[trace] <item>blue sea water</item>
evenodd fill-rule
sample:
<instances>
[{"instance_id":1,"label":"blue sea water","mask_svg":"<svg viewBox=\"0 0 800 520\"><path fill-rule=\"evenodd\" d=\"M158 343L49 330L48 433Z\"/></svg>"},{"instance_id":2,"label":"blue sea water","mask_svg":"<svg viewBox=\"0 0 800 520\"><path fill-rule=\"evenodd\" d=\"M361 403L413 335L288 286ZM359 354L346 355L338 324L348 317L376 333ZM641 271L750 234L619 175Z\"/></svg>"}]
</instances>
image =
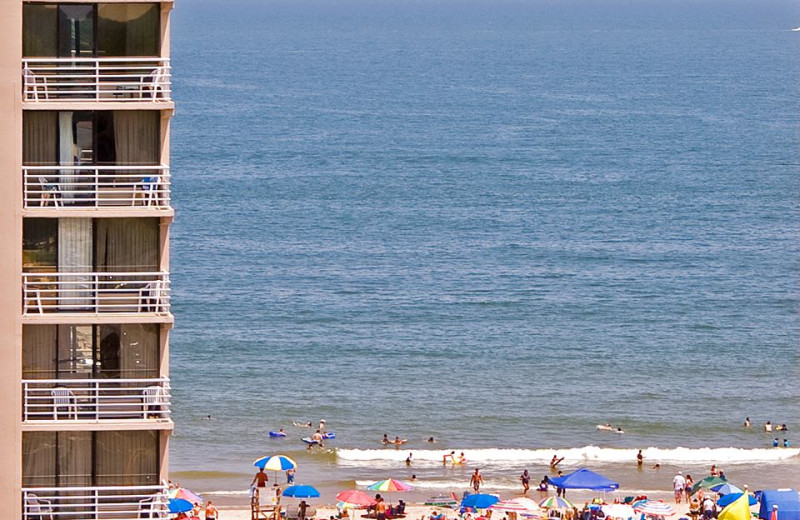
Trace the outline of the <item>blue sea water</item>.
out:
<instances>
[{"instance_id":1,"label":"blue sea water","mask_svg":"<svg viewBox=\"0 0 800 520\"><path fill-rule=\"evenodd\" d=\"M798 373L800 212L800 88L800 6L795 2L652 1L630 2L357 2L218 2L195 0L175 5L172 48L177 108L171 134L176 218L171 237L176 325L170 340L176 434L171 443L171 470L202 491L245 489L253 458L278 451L298 456L307 481L335 486L348 479L375 479L391 471L406 478L402 455L379 445L382 433L409 439L408 449L432 460L413 468L444 489L462 475L442 471L436 450L612 448L767 448L773 436L740 427L745 417L800 428ZM291 422L323 419L338 435L334 452L307 454ZM529 452L500 461L496 452L480 450L478 459L496 473L544 464L550 453ZM630 487L659 487L659 479L623 469L618 451L594 462ZM673 452L647 457L692 469L731 455ZM743 473L775 456L755 450L738 466ZM782 478L800 483L796 455L781 465ZM594 425L607 422L624 427L625 436L598 432ZM269 440L265 432L284 427L291 433L282 443Z\"/></svg>"}]
</instances>

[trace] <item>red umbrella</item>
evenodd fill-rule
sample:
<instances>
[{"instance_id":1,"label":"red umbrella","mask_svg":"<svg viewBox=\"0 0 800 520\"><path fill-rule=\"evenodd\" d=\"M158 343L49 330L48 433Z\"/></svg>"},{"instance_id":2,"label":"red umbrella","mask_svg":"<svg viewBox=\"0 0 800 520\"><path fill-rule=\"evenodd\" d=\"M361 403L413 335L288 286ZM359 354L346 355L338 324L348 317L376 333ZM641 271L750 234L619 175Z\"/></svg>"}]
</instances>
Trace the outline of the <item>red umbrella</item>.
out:
<instances>
[{"instance_id":1,"label":"red umbrella","mask_svg":"<svg viewBox=\"0 0 800 520\"><path fill-rule=\"evenodd\" d=\"M376 500L363 491L359 490L345 490L336 495L337 499L348 504L364 507L370 506L376 503Z\"/></svg>"}]
</instances>

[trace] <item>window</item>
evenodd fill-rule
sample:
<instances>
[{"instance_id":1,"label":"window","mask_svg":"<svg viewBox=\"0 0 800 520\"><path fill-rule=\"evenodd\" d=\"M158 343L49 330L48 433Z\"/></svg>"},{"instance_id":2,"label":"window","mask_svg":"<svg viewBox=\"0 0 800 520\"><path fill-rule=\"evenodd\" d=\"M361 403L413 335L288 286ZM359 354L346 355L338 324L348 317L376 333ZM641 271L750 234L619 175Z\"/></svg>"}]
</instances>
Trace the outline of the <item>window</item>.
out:
<instances>
[{"instance_id":1,"label":"window","mask_svg":"<svg viewBox=\"0 0 800 520\"><path fill-rule=\"evenodd\" d=\"M112 379L159 378L159 326L155 324L112 324L108 325L24 325L23 330L23 379Z\"/></svg>"},{"instance_id":2,"label":"window","mask_svg":"<svg viewBox=\"0 0 800 520\"><path fill-rule=\"evenodd\" d=\"M62 431L58 432L23 432L23 470L22 487L85 486L142 486L157 485L159 481L160 463L159 433L155 431Z\"/></svg>"},{"instance_id":3,"label":"window","mask_svg":"<svg viewBox=\"0 0 800 520\"><path fill-rule=\"evenodd\" d=\"M157 165L160 161L161 138L160 133L160 115L158 111L25 111L23 118L23 158L25 165Z\"/></svg>"},{"instance_id":4,"label":"window","mask_svg":"<svg viewBox=\"0 0 800 520\"><path fill-rule=\"evenodd\" d=\"M160 11L158 3L100 4L23 4L23 54L27 57L123 57L127 56L156 57L160 51Z\"/></svg>"}]
</instances>

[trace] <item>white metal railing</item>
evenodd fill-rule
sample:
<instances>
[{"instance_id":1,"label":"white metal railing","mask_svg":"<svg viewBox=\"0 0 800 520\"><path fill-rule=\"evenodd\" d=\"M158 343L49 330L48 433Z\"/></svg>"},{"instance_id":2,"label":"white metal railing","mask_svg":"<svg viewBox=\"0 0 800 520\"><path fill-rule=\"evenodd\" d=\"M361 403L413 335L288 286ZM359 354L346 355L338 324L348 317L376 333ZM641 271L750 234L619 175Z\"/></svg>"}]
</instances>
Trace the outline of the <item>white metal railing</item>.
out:
<instances>
[{"instance_id":1,"label":"white metal railing","mask_svg":"<svg viewBox=\"0 0 800 520\"><path fill-rule=\"evenodd\" d=\"M164 420L170 417L170 387L168 378L151 379L30 379L22 380L23 399L23 422L80 421L100 422L105 420L146 419Z\"/></svg>"},{"instance_id":2,"label":"white metal railing","mask_svg":"<svg viewBox=\"0 0 800 520\"><path fill-rule=\"evenodd\" d=\"M69 165L67 166L23 166L23 199L25 208L46 207L69 208L106 207L146 207L165 208L170 206L170 180L169 167L164 165L150 166L99 166Z\"/></svg>"},{"instance_id":3,"label":"white metal railing","mask_svg":"<svg viewBox=\"0 0 800 520\"><path fill-rule=\"evenodd\" d=\"M23 288L23 314L40 314L58 312L99 313L168 313L170 309L170 287L169 272L74 272L38 273L27 272L22 274Z\"/></svg>"},{"instance_id":4,"label":"white metal railing","mask_svg":"<svg viewBox=\"0 0 800 520\"><path fill-rule=\"evenodd\" d=\"M166 519L168 515L168 499L166 485L157 486L75 487L70 486L58 487L38 487L22 488L23 519L48 520L82 520L86 519L101 520L140 520L144 518L155 519Z\"/></svg>"},{"instance_id":5,"label":"white metal railing","mask_svg":"<svg viewBox=\"0 0 800 520\"><path fill-rule=\"evenodd\" d=\"M171 70L168 58L153 57L106 57L90 58L80 57L48 58L23 58L23 100L39 102L70 100L79 101L169 101L171 97Z\"/></svg>"}]
</instances>

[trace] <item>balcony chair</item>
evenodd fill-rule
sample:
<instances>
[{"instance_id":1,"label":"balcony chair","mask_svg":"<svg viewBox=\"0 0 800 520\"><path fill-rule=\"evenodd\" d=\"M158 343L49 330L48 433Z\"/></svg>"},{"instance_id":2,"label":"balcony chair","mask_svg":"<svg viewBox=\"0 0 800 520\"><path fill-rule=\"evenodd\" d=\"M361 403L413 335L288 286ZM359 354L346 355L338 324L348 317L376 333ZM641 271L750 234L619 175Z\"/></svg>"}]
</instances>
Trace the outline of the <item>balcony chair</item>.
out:
<instances>
[{"instance_id":1,"label":"balcony chair","mask_svg":"<svg viewBox=\"0 0 800 520\"><path fill-rule=\"evenodd\" d=\"M161 66L155 69L148 75L143 76L140 80L140 86L139 91L141 100L145 98L145 93L149 91L149 97L154 100L165 99L169 97L168 93L169 85L169 75L167 67Z\"/></svg>"},{"instance_id":2,"label":"balcony chair","mask_svg":"<svg viewBox=\"0 0 800 520\"><path fill-rule=\"evenodd\" d=\"M154 385L145 388L142 392L143 414L143 418L147 419L154 415L157 418L162 418L163 406L167 404L167 391L161 386Z\"/></svg>"},{"instance_id":3,"label":"balcony chair","mask_svg":"<svg viewBox=\"0 0 800 520\"><path fill-rule=\"evenodd\" d=\"M26 66L23 69L24 97L25 100L39 101L39 93L41 92L43 99L48 100L49 96L47 81L46 77L36 75L31 69Z\"/></svg>"},{"instance_id":4,"label":"balcony chair","mask_svg":"<svg viewBox=\"0 0 800 520\"><path fill-rule=\"evenodd\" d=\"M156 280L148 283L139 290L139 312L161 312L162 308L162 301L164 290L164 282L161 280Z\"/></svg>"},{"instance_id":5,"label":"balcony chair","mask_svg":"<svg viewBox=\"0 0 800 520\"><path fill-rule=\"evenodd\" d=\"M77 420L78 418L77 399L74 393L70 389L63 387L56 387L51 390L51 395L53 399L53 419L58 421L59 410L62 408L66 408L68 420L70 418Z\"/></svg>"},{"instance_id":6,"label":"balcony chair","mask_svg":"<svg viewBox=\"0 0 800 520\"><path fill-rule=\"evenodd\" d=\"M39 176L38 179L41 191L39 194L40 198L40 208L46 205L48 200L52 201L54 207L64 206L63 205L59 184L55 183L49 182L46 177Z\"/></svg>"},{"instance_id":7,"label":"balcony chair","mask_svg":"<svg viewBox=\"0 0 800 520\"><path fill-rule=\"evenodd\" d=\"M53 520L53 515L54 515L51 501L39 498L35 493L25 493L25 518L35 518L38 520L43 520L47 518Z\"/></svg>"},{"instance_id":8,"label":"balcony chair","mask_svg":"<svg viewBox=\"0 0 800 520\"><path fill-rule=\"evenodd\" d=\"M161 509L156 496L152 496L138 501L138 518L162 518L160 511Z\"/></svg>"},{"instance_id":9,"label":"balcony chair","mask_svg":"<svg viewBox=\"0 0 800 520\"><path fill-rule=\"evenodd\" d=\"M149 177L144 177L142 181L134 184L133 191L132 206L135 206L138 198L137 194L141 192L143 204L148 207L153 206L159 206L160 193L159 193L161 185L160 178L159 176L151 176Z\"/></svg>"}]
</instances>

